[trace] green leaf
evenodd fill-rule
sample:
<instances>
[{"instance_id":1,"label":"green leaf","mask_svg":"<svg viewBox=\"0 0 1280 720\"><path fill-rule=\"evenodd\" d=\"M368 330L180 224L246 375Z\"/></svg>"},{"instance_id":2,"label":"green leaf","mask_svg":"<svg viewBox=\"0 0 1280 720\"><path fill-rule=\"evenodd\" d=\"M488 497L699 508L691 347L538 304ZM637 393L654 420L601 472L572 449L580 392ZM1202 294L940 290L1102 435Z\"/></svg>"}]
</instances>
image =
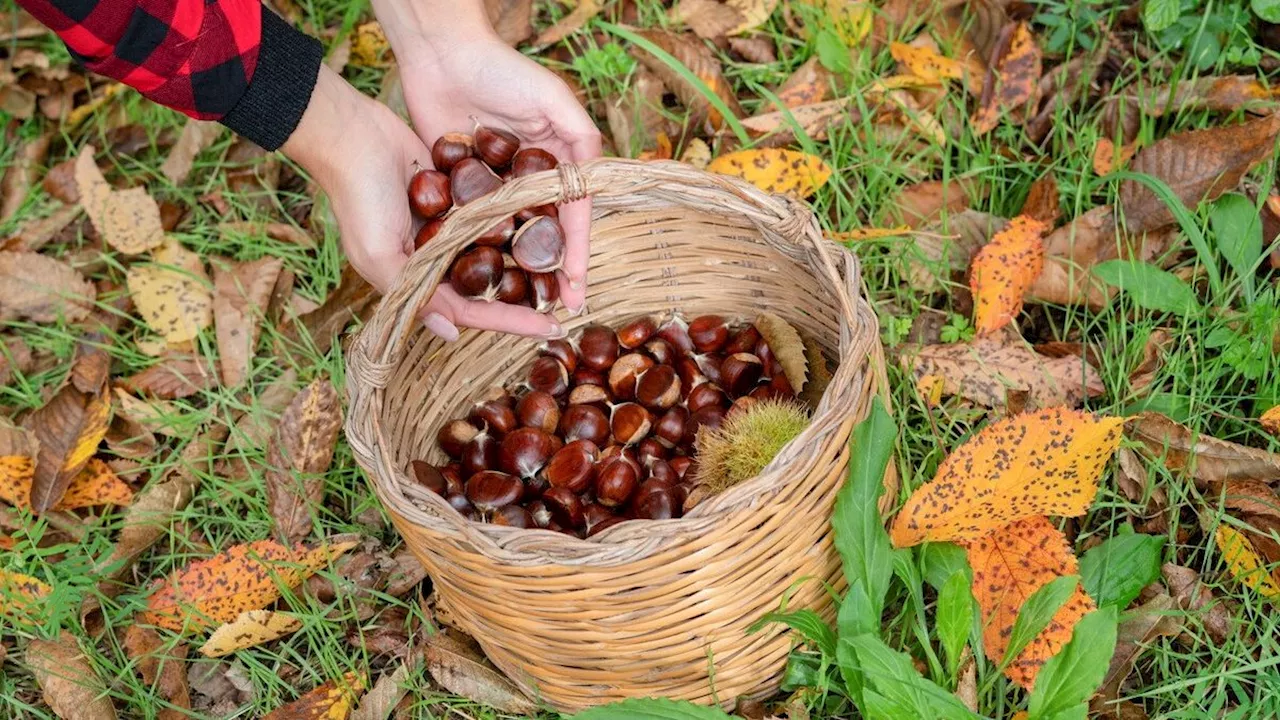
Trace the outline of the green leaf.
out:
<instances>
[{"instance_id":1,"label":"green leaf","mask_svg":"<svg viewBox=\"0 0 1280 720\"><path fill-rule=\"evenodd\" d=\"M1210 220L1220 252L1242 282L1246 299L1253 300L1255 293L1256 266L1263 253L1263 232L1258 211L1253 202L1243 195L1236 193L1227 193L1214 202L1210 215Z\"/></svg>"},{"instance_id":2,"label":"green leaf","mask_svg":"<svg viewBox=\"0 0 1280 720\"><path fill-rule=\"evenodd\" d=\"M924 678L915 670L910 656L892 649L875 635L868 633L851 639L842 637L841 643L852 647L868 682L873 688L896 706L910 708L918 718L938 718L964 720L980 718L970 711L952 694Z\"/></svg>"},{"instance_id":3,"label":"green leaf","mask_svg":"<svg viewBox=\"0 0 1280 720\"><path fill-rule=\"evenodd\" d=\"M824 28L817 33L815 47L820 63L831 72L839 74L848 74L852 68L849 50L840 35L832 29Z\"/></svg>"},{"instance_id":4,"label":"green leaf","mask_svg":"<svg viewBox=\"0 0 1280 720\"><path fill-rule=\"evenodd\" d=\"M1082 703L1071 708L1056 713L1045 720L1087 720L1089 707L1088 703Z\"/></svg>"},{"instance_id":5,"label":"green leaf","mask_svg":"<svg viewBox=\"0 0 1280 720\"><path fill-rule=\"evenodd\" d=\"M686 702L666 699L630 699L597 707L569 716L568 720L732 720L731 716L716 708L705 707Z\"/></svg>"},{"instance_id":6,"label":"green leaf","mask_svg":"<svg viewBox=\"0 0 1280 720\"><path fill-rule=\"evenodd\" d=\"M1142 589L1159 578L1164 537L1141 534L1125 534L1113 537L1085 553L1079 564L1082 584L1087 594L1094 599L1099 607L1113 606L1122 611L1138 596Z\"/></svg>"},{"instance_id":7,"label":"green leaf","mask_svg":"<svg viewBox=\"0 0 1280 720\"><path fill-rule=\"evenodd\" d=\"M1153 265L1134 261L1112 260L1101 263L1094 267L1093 272L1096 277L1125 291L1136 305L1147 309L1185 315L1195 314L1200 308L1199 302L1191 288L1179 278Z\"/></svg>"},{"instance_id":8,"label":"green leaf","mask_svg":"<svg viewBox=\"0 0 1280 720\"><path fill-rule=\"evenodd\" d=\"M1104 679L1115 648L1117 636L1117 610L1113 607L1105 607L1087 615L1078 622L1074 629L1072 638L1058 654L1048 660L1038 673L1029 703L1029 720L1046 720L1059 717L1068 712L1074 713L1080 704L1087 703Z\"/></svg>"},{"instance_id":9,"label":"green leaf","mask_svg":"<svg viewBox=\"0 0 1280 720\"><path fill-rule=\"evenodd\" d=\"M1180 14L1180 5L1179 0L1146 0L1143 10L1143 19L1147 30L1154 33L1167 29L1177 22Z\"/></svg>"},{"instance_id":10,"label":"green leaf","mask_svg":"<svg viewBox=\"0 0 1280 720\"><path fill-rule=\"evenodd\" d=\"M773 612L767 614L748 629L749 634L756 632L768 623L781 623L797 631L806 639L812 642L817 646L818 650L829 657L834 657L836 653L836 632L815 612L807 608L794 611L786 612Z\"/></svg>"},{"instance_id":11,"label":"green leaf","mask_svg":"<svg viewBox=\"0 0 1280 720\"><path fill-rule=\"evenodd\" d=\"M910 708L895 702L873 690L864 690L865 710L865 716L873 720L919 720L918 715Z\"/></svg>"},{"instance_id":12,"label":"green leaf","mask_svg":"<svg viewBox=\"0 0 1280 720\"><path fill-rule=\"evenodd\" d=\"M806 687L816 687L822 684L824 664L818 656L810 653L793 650L789 655L781 685L782 690L789 692Z\"/></svg>"},{"instance_id":13,"label":"green leaf","mask_svg":"<svg viewBox=\"0 0 1280 720\"><path fill-rule=\"evenodd\" d=\"M940 591L956 572L963 572L971 585L972 573L964 549L957 544L941 542L927 542L919 546L920 560L925 581L936 590Z\"/></svg>"},{"instance_id":14,"label":"green leaf","mask_svg":"<svg viewBox=\"0 0 1280 720\"><path fill-rule=\"evenodd\" d=\"M947 655L949 670L953 676L958 667L962 651L968 638L973 621L974 611L974 602L970 589L970 579L967 573L958 570L943 586L938 595L936 614L936 633Z\"/></svg>"},{"instance_id":15,"label":"green leaf","mask_svg":"<svg viewBox=\"0 0 1280 720\"><path fill-rule=\"evenodd\" d=\"M1019 611L1010 634L1009 644L1000 667L1005 667L1022 653L1026 646L1045 629L1059 609L1072 595L1079 583L1079 577L1073 575L1056 578L1041 587L1027 599Z\"/></svg>"},{"instance_id":16,"label":"green leaf","mask_svg":"<svg viewBox=\"0 0 1280 720\"><path fill-rule=\"evenodd\" d=\"M855 613L841 613L840 618L847 622L857 622L858 626L838 624L839 633L850 636L870 632L878 627L893 572L893 557L889 537L878 510L879 499L883 492L883 478L894 448L897 430L878 397L873 403L869 416L856 427L852 438L848 480L838 494L833 512L832 523L835 546L841 556L845 575L850 587L861 586L867 605ZM845 603L855 595L851 592Z\"/></svg>"},{"instance_id":17,"label":"green leaf","mask_svg":"<svg viewBox=\"0 0 1280 720\"><path fill-rule=\"evenodd\" d=\"M1280 0L1252 0L1251 5L1253 12L1261 19L1269 23L1280 23Z\"/></svg>"}]
</instances>

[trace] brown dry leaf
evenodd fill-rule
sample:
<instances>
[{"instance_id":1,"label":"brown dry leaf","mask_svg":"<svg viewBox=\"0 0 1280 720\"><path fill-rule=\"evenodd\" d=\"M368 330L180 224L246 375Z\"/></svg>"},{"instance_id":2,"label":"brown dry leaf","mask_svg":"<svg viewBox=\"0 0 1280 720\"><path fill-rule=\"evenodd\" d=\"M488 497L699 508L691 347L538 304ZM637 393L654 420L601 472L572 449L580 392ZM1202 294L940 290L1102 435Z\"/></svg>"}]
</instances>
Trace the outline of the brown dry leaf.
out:
<instances>
[{"instance_id":1,"label":"brown dry leaf","mask_svg":"<svg viewBox=\"0 0 1280 720\"><path fill-rule=\"evenodd\" d=\"M890 238L912 236L913 232L907 225L897 227L877 228L872 227L851 229L846 231L823 233L826 238L835 242L846 243L853 243Z\"/></svg>"},{"instance_id":2,"label":"brown dry leaf","mask_svg":"<svg viewBox=\"0 0 1280 720\"><path fill-rule=\"evenodd\" d=\"M816 54L794 71L774 92L787 108L792 108L816 104L824 101L829 93L834 77L820 62Z\"/></svg>"},{"instance_id":3,"label":"brown dry leaf","mask_svg":"<svg viewBox=\"0 0 1280 720\"><path fill-rule=\"evenodd\" d=\"M1166 562L1161 568L1162 576L1170 594L1175 600L1179 608L1200 615L1205 628L1216 643L1223 643L1229 637L1231 630L1230 612L1222 602L1217 601L1210 589L1203 585L1199 573L1192 569Z\"/></svg>"},{"instance_id":4,"label":"brown dry leaf","mask_svg":"<svg viewBox=\"0 0 1280 720\"><path fill-rule=\"evenodd\" d=\"M765 35L750 37L733 37L728 40L730 48L748 62L760 64L770 64L777 61L776 51L773 42Z\"/></svg>"},{"instance_id":5,"label":"brown dry leaf","mask_svg":"<svg viewBox=\"0 0 1280 720\"><path fill-rule=\"evenodd\" d=\"M1106 138L1099 138L1094 150L1092 162L1094 171L1099 177L1104 177L1114 171L1125 167L1136 152L1138 147L1136 141L1121 146L1118 151L1113 142Z\"/></svg>"},{"instance_id":6,"label":"brown dry leaf","mask_svg":"<svg viewBox=\"0 0 1280 720\"><path fill-rule=\"evenodd\" d=\"M1093 307L1103 307L1114 291L1092 277L1091 269L1100 262L1115 258L1120 254L1115 237L1116 231L1113 212L1111 206L1100 206L1092 209L1044 237L1045 259L1043 270L1028 290L1026 298L1044 302L1066 304L1085 303ZM1172 241L1170 236L1149 235L1124 254L1145 260L1157 253L1162 243Z\"/></svg>"},{"instance_id":7,"label":"brown dry leaf","mask_svg":"<svg viewBox=\"0 0 1280 720\"><path fill-rule=\"evenodd\" d=\"M220 362L221 375L224 387L238 387L247 377L251 361L255 354L261 321L283 265L283 260L265 257L255 261L224 266L215 263L213 311Z\"/></svg>"},{"instance_id":8,"label":"brown dry leaf","mask_svg":"<svg viewBox=\"0 0 1280 720\"><path fill-rule=\"evenodd\" d=\"M577 6L568 14L538 35L533 42L534 46L541 47L553 44L560 41L584 27L586 23L599 14L603 7L599 0L579 0Z\"/></svg>"},{"instance_id":9,"label":"brown dry leaf","mask_svg":"<svg viewBox=\"0 0 1280 720\"><path fill-rule=\"evenodd\" d=\"M831 126L856 121L858 117L857 109L852 106L852 97L789 108L785 111L766 112L743 120L742 125L755 137L768 137L767 146L792 144L796 136L792 122L797 125L813 140L825 140Z\"/></svg>"},{"instance_id":10,"label":"brown dry leaf","mask_svg":"<svg viewBox=\"0 0 1280 720\"><path fill-rule=\"evenodd\" d=\"M434 680L450 692L476 702L505 712L519 715L532 713L537 709L510 680L498 671L481 662L476 661L444 639L448 637L438 632L427 637L425 656L428 671Z\"/></svg>"},{"instance_id":11,"label":"brown dry leaf","mask_svg":"<svg viewBox=\"0 0 1280 720\"><path fill-rule=\"evenodd\" d=\"M1044 224L1047 230L1052 228L1061 216L1061 210L1058 184L1052 172L1049 172L1033 183L1019 215L1028 216Z\"/></svg>"},{"instance_id":12,"label":"brown dry leaf","mask_svg":"<svg viewBox=\"0 0 1280 720\"><path fill-rule=\"evenodd\" d=\"M822 158L798 151L773 148L737 151L717 157L708 164L707 171L741 178L768 193L791 195L798 198L809 197L826 183L832 174L831 169Z\"/></svg>"},{"instance_id":13,"label":"brown dry leaf","mask_svg":"<svg viewBox=\"0 0 1280 720\"><path fill-rule=\"evenodd\" d=\"M199 652L207 657L221 657L240 650L257 646L295 632L302 627L302 621L292 615L260 609L244 611L235 619L216 628L205 643L199 648Z\"/></svg>"},{"instance_id":14,"label":"brown dry leaf","mask_svg":"<svg viewBox=\"0 0 1280 720\"><path fill-rule=\"evenodd\" d=\"M62 206L46 217L30 219L22 224L14 235L0 244L0 250L7 250L19 252L36 252L59 236L72 222L78 219L82 210L78 204Z\"/></svg>"},{"instance_id":15,"label":"brown dry leaf","mask_svg":"<svg viewBox=\"0 0 1280 720\"><path fill-rule=\"evenodd\" d=\"M946 395L956 395L990 408L1005 407L1008 392L1025 392L1034 407L1043 408L1058 405L1079 407L1085 398L1103 394L1106 389L1098 372L1078 356L1071 355L1059 358L1046 358L1023 345L1007 344L998 339L982 338L969 343L906 347L901 351L900 360L918 382L925 376L939 377L942 382L941 392Z\"/></svg>"},{"instance_id":16,"label":"brown dry leaf","mask_svg":"<svg viewBox=\"0 0 1280 720\"><path fill-rule=\"evenodd\" d=\"M777 0L727 0L723 2L716 0L680 0L679 4L669 13L673 20L684 22L700 37L706 39L716 39L745 32L765 22L772 13L777 4Z\"/></svg>"},{"instance_id":17,"label":"brown dry leaf","mask_svg":"<svg viewBox=\"0 0 1280 720\"><path fill-rule=\"evenodd\" d=\"M126 425L140 434L149 435L159 434L170 437L179 437L183 432L182 411L172 403L164 400L144 400L129 394L122 388L117 387L114 392L118 406L113 418L113 426L116 420L123 420ZM111 443L111 430L108 430L108 442ZM126 427L121 427L120 431L126 431ZM145 438L140 442L147 444Z\"/></svg>"},{"instance_id":18,"label":"brown dry leaf","mask_svg":"<svg viewBox=\"0 0 1280 720\"><path fill-rule=\"evenodd\" d=\"M69 322L78 322L88 316L96 296L95 288L81 273L62 261L33 252L0 251L0 319L25 319L40 323L52 323L62 318Z\"/></svg>"},{"instance_id":19,"label":"brown dry leaf","mask_svg":"<svg viewBox=\"0 0 1280 720\"><path fill-rule=\"evenodd\" d=\"M1193 209L1202 202L1209 202L1233 188L1249 170L1271 156L1276 137L1280 130L1280 112L1266 117L1240 124L1179 133L1167 137L1135 154L1131 167L1132 172L1149 174L1165 182L1189 209ZM1175 222L1172 212L1149 188L1131 179L1121 184L1119 202L1128 231L1135 234L1159 229Z\"/></svg>"},{"instance_id":20,"label":"brown dry leaf","mask_svg":"<svg viewBox=\"0 0 1280 720\"><path fill-rule=\"evenodd\" d=\"M1280 404L1265 411L1259 418L1259 424L1265 431L1274 436L1280 437Z\"/></svg>"},{"instance_id":21,"label":"brown dry leaf","mask_svg":"<svg viewBox=\"0 0 1280 720\"><path fill-rule=\"evenodd\" d=\"M1228 113L1243 110L1259 115L1273 111L1280 96L1280 88L1263 86L1255 75L1235 75L1231 76L1211 76L1182 81L1128 96L1128 101L1153 117L1199 110Z\"/></svg>"},{"instance_id":22,"label":"brown dry leaf","mask_svg":"<svg viewBox=\"0 0 1280 720\"><path fill-rule=\"evenodd\" d=\"M1003 659L1018 612L1033 593L1047 583L1059 577L1078 574L1078 563L1064 535L1045 517L1031 515L968 544L965 549L973 572L972 590L982 614L984 650L990 660L998 665ZM1005 674L1016 683L1030 691L1040 667L1069 641L1075 624L1096 607L1092 599L1079 586L1059 609L1049 624L1006 668Z\"/></svg>"},{"instance_id":23,"label":"brown dry leaf","mask_svg":"<svg viewBox=\"0 0 1280 720\"><path fill-rule=\"evenodd\" d=\"M83 470L72 479L66 491L54 509L59 510L74 510L89 507L104 505L127 506L133 501L133 492L104 461L94 457L86 465Z\"/></svg>"},{"instance_id":24,"label":"brown dry leaf","mask_svg":"<svg viewBox=\"0 0 1280 720\"><path fill-rule=\"evenodd\" d=\"M754 319L754 324L769 347L776 362L780 364L788 382L796 393L803 392L808 378L808 363L805 346L801 337L794 327L781 317L768 312L762 312Z\"/></svg>"},{"instance_id":25,"label":"brown dry leaf","mask_svg":"<svg viewBox=\"0 0 1280 720\"><path fill-rule=\"evenodd\" d=\"M1280 519L1280 499L1268 484L1259 481L1235 479L1222 483L1220 490L1223 497L1223 503L1226 507L1244 514L1275 519Z\"/></svg>"},{"instance_id":26,"label":"brown dry leaf","mask_svg":"<svg viewBox=\"0 0 1280 720\"><path fill-rule=\"evenodd\" d=\"M971 121L975 133L981 136L997 126L1004 112L1012 112L1021 109L1035 98L1041 74L1041 55L1028 22L1019 22L1013 28L1007 51L997 60L994 73L995 81L994 91L989 93L984 89L983 103Z\"/></svg>"},{"instance_id":27,"label":"brown dry leaf","mask_svg":"<svg viewBox=\"0 0 1280 720\"><path fill-rule=\"evenodd\" d=\"M691 36L678 34L663 30L640 30L636 33L671 55L706 85L720 98L733 116L740 118L743 114L735 93L723 74L720 62L701 40ZM698 88L685 80L683 76L673 71L667 63L639 48L634 48L637 59L661 79L668 88L672 90L692 115L691 124L697 127L705 119L713 129L720 129L725 122L719 111L715 109Z\"/></svg>"},{"instance_id":28,"label":"brown dry leaf","mask_svg":"<svg viewBox=\"0 0 1280 720\"><path fill-rule=\"evenodd\" d=\"M387 720L400 702L408 694L411 671L417 669L406 662L399 664L394 672L381 675L370 691L362 697L359 705L352 714L349 720Z\"/></svg>"},{"instance_id":29,"label":"brown dry leaf","mask_svg":"<svg viewBox=\"0 0 1280 720\"><path fill-rule=\"evenodd\" d=\"M926 541L970 541L986 535L1014 521L1039 515L1077 516L1087 511L1096 493L1100 475L1119 444L1125 419L1096 416L1085 412L1056 407L1009 417L990 424L950 454L941 464L934 479L914 492L892 523L891 538L895 547L907 547Z\"/></svg>"},{"instance_id":30,"label":"brown dry leaf","mask_svg":"<svg viewBox=\"0 0 1280 720\"><path fill-rule=\"evenodd\" d=\"M148 326L172 344L194 340L204 328L212 323L212 294L209 281L198 258L191 262L192 255L173 242L169 247L178 247L176 251L155 254L155 264L135 264L129 268L126 278L129 291L135 305Z\"/></svg>"},{"instance_id":31,"label":"brown dry leaf","mask_svg":"<svg viewBox=\"0 0 1280 720\"><path fill-rule=\"evenodd\" d=\"M63 161L48 169L42 182L42 186L47 193L66 204L71 205L78 205L80 200L77 176L77 168L81 161L79 157L74 157ZM101 190L110 189L95 185Z\"/></svg>"},{"instance_id":32,"label":"brown dry leaf","mask_svg":"<svg viewBox=\"0 0 1280 720\"><path fill-rule=\"evenodd\" d=\"M514 47L531 36L534 31L531 22L533 11L532 0L485 0L484 4L490 22L501 39L509 45Z\"/></svg>"},{"instance_id":33,"label":"brown dry leaf","mask_svg":"<svg viewBox=\"0 0 1280 720\"><path fill-rule=\"evenodd\" d=\"M364 674L352 672L340 679L327 681L290 703L276 709L264 716L262 720L347 720L355 703L365 686Z\"/></svg>"},{"instance_id":34,"label":"brown dry leaf","mask_svg":"<svg viewBox=\"0 0 1280 720\"><path fill-rule=\"evenodd\" d=\"M1268 598L1274 600L1280 599L1280 585L1268 570L1251 542L1244 534L1232 527L1223 524L1218 526L1215 535L1216 544L1230 573L1238 580Z\"/></svg>"},{"instance_id":35,"label":"brown dry leaf","mask_svg":"<svg viewBox=\"0 0 1280 720\"><path fill-rule=\"evenodd\" d=\"M20 338L12 337L0 338L0 387L7 386L16 376L28 374L36 366L35 357L28 345Z\"/></svg>"},{"instance_id":36,"label":"brown dry leaf","mask_svg":"<svg viewBox=\"0 0 1280 720\"><path fill-rule=\"evenodd\" d=\"M4 223L16 215L31 188L39 181L39 171L45 160L53 136L48 132L36 138L23 142L15 153L12 161L0 182L0 223Z\"/></svg>"},{"instance_id":37,"label":"brown dry leaf","mask_svg":"<svg viewBox=\"0 0 1280 720\"><path fill-rule=\"evenodd\" d=\"M259 392L246 404L246 409L234 422L234 427L216 470L217 474L235 478L249 477L251 464L255 466L259 463L257 453L265 448L268 440L276 429L280 415L296 395L297 374L295 369L290 368Z\"/></svg>"},{"instance_id":38,"label":"brown dry leaf","mask_svg":"<svg viewBox=\"0 0 1280 720\"><path fill-rule=\"evenodd\" d=\"M810 408L816 409L827 389L833 377L820 344L811 338L805 338L804 342L807 366L810 374L804 389L799 396Z\"/></svg>"},{"instance_id":39,"label":"brown dry leaf","mask_svg":"<svg viewBox=\"0 0 1280 720\"><path fill-rule=\"evenodd\" d=\"M1043 270L1045 251L1041 238L1047 228L1042 222L1028 216L1021 215L1011 220L1008 227L995 235L975 256L970 271L970 286L975 305L974 325L979 335L988 335L1008 325L1021 311L1025 294Z\"/></svg>"},{"instance_id":40,"label":"brown dry leaf","mask_svg":"<svg viewBox=\"0 0 1280 720\"><path fill-rule=\"evenodd\" d=\"M123 643L125 651L146 684L155 687L158 693L173 706L158 709L157 720L180 720L190 715L182 710L191 710L190 688L185 664L189 648L185 643L179 643L174 647L167 647L165 642L156 631L133 622L125 632Z\"/></svg>"},{"instance_id":41,"label":"brown dry leaf","mask_svg":"<svg viewBox=\"0 0 1280 720\"><path fill-rule=\"evenodd\" d=\"M162 174L174 185L183 185L192 169L195 158L215 141L221 133L222 126L216 122L187 119L181 135L173 146L161 167Z\"/></svg>"},{"instance_id":42,"label":"brown dry leaf","mask_svg":"<svg viewBox=\"0 0 1280 720\"><path fill-rule=\"evenodd\" d=\"M910 185L898 191L883 213L889 217L896 223L903 223L914 229L936 222L946 214L958 213L968 208L972 200L978 197L978 191L974 183L967 181L940 181L928 180Z\"/></svg>"},{"instance_id":43,"label":"brown dry leaf","mask_svg":"<svg viewBox=\"0 0 1280 720\"><path fill-rule=\"evenodd\" d=\"M1116 647L1098 695L1090 705L1094 713L1102 713L1121 696L1121 685L1132 671L1139 657L1159 638L1179 635L1183 628L1184 619L1173 597L1165 593L1161 593L1143 604L1126 613L1118 628Z\"/></svg>"},{"instance_id":44,"label":"brown dry leaf","mask_svg":"<svg viewBox=\"0 0 1280 720\"><path fill-rule=\"evenodd\" d=\"M1131 393L1145 394L1151 387L1159 375L1164 363L1172 337L1168 330L1159 327L1149 334L1143 348L1143 356L1140 362L1129 374L1129 382Z\"/></svg>"},{"instance_id":45,"label":"brown dry leaf","mask_svg":"<svg viewBox=\"0 0 1280 720\"><path fill-rule=\"evenodd\" d=\"M55 641L33 639L25 652L25 665L30 670L41 690L43 700L58 716L67 720L115 720L117 716L105 686L81 650L75 637L64 630Z\"/></svg>"},{"instance_id":46,"label":"brown dry leaf","mask_svg":"<svg viewBox=\"0 0 1280 720\"><path fill-rule=\"evenodd\" d=\"M75 177L81 204L96 230L106 243L119 252L129 255L136 255L158 246L165 240L158 204L140 187L119 191L112 189L94 161L94 146L86 145L76 160Z\"/></svg>"},{"instance_id":47,"label":"brown dry leaf","mask_svg":"<svg viewBox=\"0 0 1280 720\"><path fill-rule=\"evenodd\" d=\"M289 243L304 248L315 248L317 244L316 240L306 232L292 224L284 222L229 221L220 223L218 227L221 233L228 233L241 234L251 237L267 237L277 241Z\"/></svg>"},{"instance_id":48,"label":"brown dry leaf","mask_svg":"<svg viewBox=\"0 0 1280 720\"><path fill-rule=\"evenodd\" d=\"M669 123L663 111L663 95L666 91L664 84L656 75L642 67L637 67L629 86L619 94L619 98L606 104L606 115L615 150L621 157L636 157L642 149L653 149L659 135L666 132Z\"/></svg>"},{"instance_id":49,"label":"brown dry leaf","mask_svg":"<svg viewBox=\"0 0 1280 720\"><path fill-rule=\"evenodd\" d=\"M308 337L312 346L321 354L326 353L332 346L334 338L353 320L363 317L372 310L372 304L377 298L376 290L350 266L345 265L339 285L315 311L283 323L280 332L283 341L297 343L304 337Z\"/></svg>"},{"instance_id":50,"label":"brown dry leaf","mask_svg":"<svg viewBox=\"0 0 1280 720\"><path fill-rule=\"evenodd\" d=\"M71 482L94 454L107 431L111 406L104 373L92 378L87 376L90 367L99 363L106 357L105 351L95 349L83 350L73 368L72 381L59 388L45 405L29 414L23 423L39 444L39 453L30 498L33 509L38 513L51 509L59 502ZM101 380L97 387L89 387L91 380Z\"/></svg>"},{"instance_id":51,"label":"brown dry leaf","mask_svg":"<svg viewBox=\"0 0 1280 720\"><path fill-rule=\"evenodd\" d=\"M280 419L275 440L269 447L266 486L268 504L278 536L287 543L296 542L310 533L313 528L315 513L323 498L324 476L332 460L342 419L340 404L337 392L327 377L321 377L311 383L295 397Z\"/></svg>"},{"instance_id":52,"label":"brown dry leaf","mask_svg":"<svg viewBox=\"0 0 1280 720\"><path fill-rule=\"evenodd\" d=\"M119 386L133 393L159 399L170 400L184 398L209 390L217 385L217 380L212 371L203 359L195 355L183 353L184 354L169 354L158 363L130 376L118 381Z\"/></svg>"},{"instance_id":53,"label":"brown dry leaf","mask_svg":"<svg viewBox=\"0 0 1280 720\"><path fill-rule=\"evenodd\" d=\"M910 287L923 292L935 292L941 289L943 281L949 281L954 276L967 270L973 258L990 237L1006 228L1009 223L1006 219L974 210L964 210L950 214L940 221L929 226L921 233L912 235L913 246L908 258L909 270L907 278Z\"/></svg>"},{"instance_id":54,"label":"brown dry leaf","mask_svg":"<svg viewBox=\"0 0 1280 720\"><path fill-rule=\"evenodd\" d=\"M1280 455L1194 433L1188 428L1158 413L1145 412L1133 419L1128 427L1127 434L1144 445L1141 451L1149 457L1162 463L1171 471L1187 471L1201 487L1236 480L1271 482L1280 481Z\"/></svg>"}]
</instances>

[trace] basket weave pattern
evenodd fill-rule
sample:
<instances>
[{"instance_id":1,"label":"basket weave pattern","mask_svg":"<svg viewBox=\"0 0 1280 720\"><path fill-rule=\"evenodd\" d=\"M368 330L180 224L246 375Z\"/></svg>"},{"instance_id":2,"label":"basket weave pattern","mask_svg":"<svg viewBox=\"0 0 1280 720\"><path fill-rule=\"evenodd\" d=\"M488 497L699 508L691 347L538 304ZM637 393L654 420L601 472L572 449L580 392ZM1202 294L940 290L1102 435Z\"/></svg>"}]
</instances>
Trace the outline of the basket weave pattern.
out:
<instances>
[{"instance_id":1,"label":"basket weave pattern","mask_svg":"<svg viewBox=\"0 0 1280 720\"><path fill-rule=\"evenodd\" d=\"M439 234L415 256L352 346L348 356L348 436L353 450L397 528L432 576L440 601L501 669L535 698L568 712L628 697L659 696L730 703L739 695L762 696L776 691L792 638L776 624L750 635L746 629L791 591L788 608L809 607L830 619L835 610L825 585L844 586L828 518L848 467L848 437L885 381L875 316L861 295L859 267L853 254L823 239L815 218L803 205L683 164L601 160L521 178L482 200L455 210ZM486 388L518 381L538 350L536 340L468 330L448 346L421 329L417 312L445 276L452 257L478 235L521 208L583 197L594 196L588 312L561 320L571 335L592 321L614 326L639 315L677 310L689 317L710 312L745 319L766 308L818 341L839 368L809 427L757 477L701 504L680 520L626 522L585 541L544 530L525 530L467 522L440 497L413 482L408 467L415 458L444 462L433 438L443 423L462 414Z\"/></svg>"}]
</instances>

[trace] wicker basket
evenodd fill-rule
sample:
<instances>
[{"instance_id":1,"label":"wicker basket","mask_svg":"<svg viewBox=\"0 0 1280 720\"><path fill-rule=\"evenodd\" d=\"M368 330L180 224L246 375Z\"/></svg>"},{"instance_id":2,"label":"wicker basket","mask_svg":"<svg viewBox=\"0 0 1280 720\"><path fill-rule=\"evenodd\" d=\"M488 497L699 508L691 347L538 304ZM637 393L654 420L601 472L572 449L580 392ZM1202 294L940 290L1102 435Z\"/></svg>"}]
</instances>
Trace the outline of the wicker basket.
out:
<instances>
[{"instance_id":1,"label":"wicker basket","mask_svg":"<svg viewBox=\"0 0 1280 720\"><path fill-rule=\"evenodd\" d=\"M840 559L834 549L829 521L835 495L846 475L850 429L866 414L871 396L886 387L875 316L861 294L859 267L854 255L823 239L812 212L797 202L764 193L745 183L673 162L647 163L611 158L518 179L483 200L456 210L438 235L416 255L351 347L348 359L348 440L395 525L432 577L441 602L502 670L534 698L567 712L629 697L660 696L729 704L739 695L762 697L777 690L792 638L776 624L750 635L746 629L792 591L789 607L810 607L829 619L835 612L826 584L843 588ZM421 329L416 313L444 277L452 257L481 232L523 207L581 198L595 196L588 313L561 319L571 335L590 321L617 326L628 318L678 309L688 317L711 312L744 318L768 308L820 343L839 368L807 431L786 447L760 476L704 502L680 520L625 522L586 541L545 530L524 530L467 522L439 497L411 481L408 468L414 458L444 459L433 441L441 424L462 414L483 390L518 379L535 356L537 341L471 330L447 346Z\"/></svg>"}]
</instances>

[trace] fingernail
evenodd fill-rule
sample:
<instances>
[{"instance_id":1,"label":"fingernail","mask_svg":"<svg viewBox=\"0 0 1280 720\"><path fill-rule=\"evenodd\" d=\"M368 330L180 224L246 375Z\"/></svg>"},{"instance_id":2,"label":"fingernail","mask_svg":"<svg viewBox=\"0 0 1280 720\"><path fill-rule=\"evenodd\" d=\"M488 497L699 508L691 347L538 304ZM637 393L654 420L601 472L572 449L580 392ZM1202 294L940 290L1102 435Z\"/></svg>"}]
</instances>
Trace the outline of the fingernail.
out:
<instances>
[{"instance_id":1,"label":"fingernail","mask_svg":"<svg viewBox=\"0 0 1280 720\"><path fill-rule=\"evenodd\" d=\"M583 314L586 310L585 302L580 305L576 307L567 308L568 313L573 317L577 317Z\"/></svg>"},{"instance_id":2,"label":"fingernail","mask_svg":"<svg viewBox=\"0 0 1280 720\"><path fill-rule=\"evenodd\" d=\"M581 290L584 286L583 281L580 279L574 278L570 280L569 285L572 290Z\"/></svg>"},{"instance_id":3,"label":"fingernail","mask_svg":"<svg viewBox=\"0 0 1280 720\"><path fill-rule=\"evenodd\" d=\"M567 336L567 332L557 323L553 323L548 331L544 336L546 339L553 340L563 338Z\"/></svg>"},{"instance_id":4,"label":"fingernail","mask_svg":"<svg viewBox=\"0 0 1280 720\"><path fill-rule=\"evenodd\" d=\"M446 342L451 342L456 341L459 337L459 332L456 326L442 315L434 312L428 314L424 319L425 326L433 333Z\"/></svg>"}]
</instances>

